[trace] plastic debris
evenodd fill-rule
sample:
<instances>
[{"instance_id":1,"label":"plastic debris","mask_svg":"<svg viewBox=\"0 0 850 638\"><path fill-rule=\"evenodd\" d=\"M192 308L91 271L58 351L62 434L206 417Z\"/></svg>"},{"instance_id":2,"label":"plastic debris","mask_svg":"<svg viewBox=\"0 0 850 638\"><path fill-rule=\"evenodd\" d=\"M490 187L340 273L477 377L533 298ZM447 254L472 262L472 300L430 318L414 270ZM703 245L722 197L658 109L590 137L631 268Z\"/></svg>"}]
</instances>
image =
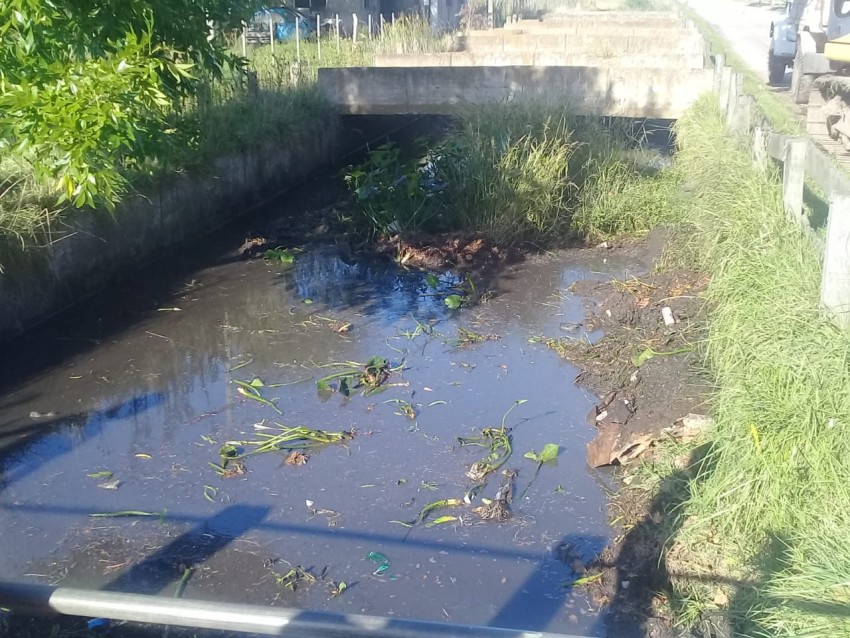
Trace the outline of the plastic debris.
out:
<instances>
[{"instance_id":1,"label":"plastic debris","mask_svg":"<svg viewBox=\"0 0 850 638\"><path fill-rule=\"evenodd\" d=\"M388 558L383 554L379 552L369 552L366 557L370 561L377 565L377 568L373 571L373 575L379 575L387 571L390 566Z\"/></svg>"},{"instance_id":2,"label":"plastic debris","mask_svg":"<svg viewBox=\"0 0 850 638\"><path fill-rule=\"evenodd\" d=\"M87 621L87 627L89 631L94 630L105 629L109 627L111 623L111 620L107 618L95 618Z\"/></svg>"}]
</instances>

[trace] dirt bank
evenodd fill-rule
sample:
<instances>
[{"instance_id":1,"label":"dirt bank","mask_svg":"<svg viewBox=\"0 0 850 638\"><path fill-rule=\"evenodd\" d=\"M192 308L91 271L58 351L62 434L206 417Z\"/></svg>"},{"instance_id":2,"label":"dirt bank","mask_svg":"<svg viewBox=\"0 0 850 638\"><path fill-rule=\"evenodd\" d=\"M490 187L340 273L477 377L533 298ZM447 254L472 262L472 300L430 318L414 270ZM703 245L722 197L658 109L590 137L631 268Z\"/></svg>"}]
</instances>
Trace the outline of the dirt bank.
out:
<instances>
[{"instance_id":1,"label":"dirt bank","mask_svg":"<svg viewBox=\"0 0 850 638\"><path fill-rule=\"evenodd\" d=\"M674 480L652 493L633 477L641 459L652 458L658 442L673 438L690 441L707 426L705 401L710 382L700 370L697 347L702 327L706 277L695 271L659 266L645 275L601 282L579 281L570 290L588 300L585 330L599 329L605 333L598 341L564 337L546 340L548 345L582 370L575 381L591 389L599 399L598 406L588 414L588 421L597 428L597 437L588 447L588 463L594 466L616 465L618 479L609 506L609 520L617 533L613 543L590 564L583 566L582 580L598 605L611 609L607 620L610 635L665 638L682 635L672 626L667 573L663 547L669 535L673 512L684 497L680 488L700 463L699 454L674 460L682 482ZM667 236L658 230L642 240L625 240L590 249L595 252L650 255L660 262ZM567 324L561 328L568 332L575 328Z\"/></svg>"}]
</instances>

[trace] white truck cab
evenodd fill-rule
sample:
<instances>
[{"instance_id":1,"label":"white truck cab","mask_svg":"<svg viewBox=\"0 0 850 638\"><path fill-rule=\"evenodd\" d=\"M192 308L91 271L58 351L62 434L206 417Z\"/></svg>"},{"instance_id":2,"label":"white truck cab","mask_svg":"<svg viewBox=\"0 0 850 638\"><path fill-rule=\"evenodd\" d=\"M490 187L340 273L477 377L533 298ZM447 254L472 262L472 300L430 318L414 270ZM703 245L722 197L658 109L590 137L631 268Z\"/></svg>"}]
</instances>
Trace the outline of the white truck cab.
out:
<instances>
[{"instance_id":1,"label":"white truck cab","mask_svg":"<svg viewBox=\"0 0 850 638\"><path fill-rule=\"evenodd\" d=\"M770 28L770 42L768 58L768 67L769 83L774 84L782 81L787 67L794 65L794 59L804 53L815 53L826 38L832 4L836 0L791 0L786 3L783 15L772 21Z\"/></svg>"}]
</instances>

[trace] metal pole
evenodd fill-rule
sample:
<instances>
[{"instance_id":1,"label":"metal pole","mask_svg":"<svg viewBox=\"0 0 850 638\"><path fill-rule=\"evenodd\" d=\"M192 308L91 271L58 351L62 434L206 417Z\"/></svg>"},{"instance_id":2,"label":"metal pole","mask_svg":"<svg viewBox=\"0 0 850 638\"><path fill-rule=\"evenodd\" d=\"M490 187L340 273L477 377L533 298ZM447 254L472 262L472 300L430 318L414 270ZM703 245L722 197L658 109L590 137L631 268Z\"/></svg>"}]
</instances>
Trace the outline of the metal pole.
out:
<instances>
[{"instance_id":1,"label":"metal pole","mask_svg":"<svg viewBox=\"0 0 850 638\"><path fill-rule=\"evenodd\" d=\"M352 38L353 43L357 43L358 20L356 12L351 15L353 19Z\"/></svg>"},{"instance_id":2,"label":"metal pole","mask_svg":"<svg viewBox=\"0 0 850 638\"><path fill-rule=\"evenodd\" d=\"M247 26L245 22L243 22L242 25L241 39L242 49L242 57L245 58L247 57L247 43L246 34Z\"/></svg>"},{"instance_id":3,"label":"metal pole","mask_svg":"<svg viewBox=\"0 0 850 638\"><path fill-rule=\"evenodd\" d=\"M13 610L60 614L197 628L283 636L290 638L578 638L560 634L487 627L481 627L348 614L331 614L293 609L201 601L157 596L0 582L0 604Z\"/></svg>"},{"instance_id":4,"label":"metal pole","mask_svg":"<svg viewBox=\"0 0 850 638\"><path fill-rule=\"evenodd\" d=\"M335 17L336 41L337 53L339 57L340 54L340 21L339 14L336 14Z\"/></svg>"},{"instance_id":5,"label":"metal pole","mask_svg":"<svg viewBox=\"0 0 850 638\"><path fill-rule=\"evenodd\" d=\"M368 15L368 20L367 18L368 26L369 38L371 41L372 37L372 15L370 12Z\"/></svg>"},{"instance_id":6,"label":"metal pole","mask_svg":"<svg viewBox=\"0 0 850 638\"><path fill-rule=\"evenodd\" d=\"M317 58L320 63L321 61L321 16L317 14L316 18L317 38Z\"/></svg>"},{"instance_id":7,"label":"metal pole","mask_svg":"<svg viewBox=\"0 0 850 638\"><path fill-rule=\"evenodd\" d=\"M274 20L271 14L269 14L270 18L270 27L269 25L270 41L271 53L274 54L275 47L274 42L275 38L274 37Z\"/></svg>"},{"instance_id":8,"label":"metal pole","mask_svg":"<svg viewBox=\"0 0 850 638\"><path fill-rule=\"evenodd\" d=\"M300 67L301 62L300 47L300 20L296 18L295 23L296 49L296 55L297 63Z\"/></svg>"}]
</instances>

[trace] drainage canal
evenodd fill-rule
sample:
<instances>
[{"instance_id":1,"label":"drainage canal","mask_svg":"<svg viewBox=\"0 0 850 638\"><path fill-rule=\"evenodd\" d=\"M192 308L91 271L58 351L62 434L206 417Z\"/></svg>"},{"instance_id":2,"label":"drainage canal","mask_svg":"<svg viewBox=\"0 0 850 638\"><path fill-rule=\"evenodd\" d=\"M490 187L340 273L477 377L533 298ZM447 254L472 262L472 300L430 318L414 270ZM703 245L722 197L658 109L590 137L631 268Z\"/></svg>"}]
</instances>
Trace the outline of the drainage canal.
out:
<instances>
[{"instance_id":1,"label":"drainage canal","mask_svg":"<svg viewBox=\"0 0 850 638\"><path fill-rule=\"evenodd\" d=\"M596 398L572 382L578 371L536 340L541 335L598 338L584 328L585 301L570 291L574 281L643 273L650 264L577 249L527 253L519 263L502 263L466 276L447 268L427 272L403 268L387 257L363 256L326 232L323 219L344 212L345 188L336 170L302 184L262 210L178 255L142 271L5 348L0 409L0 570L8 580L115 591L490 626L604 635L599 607L572 584L609 540L603 476L587 469L584 446L594 435L585 418ZM300 250L269 253L269 259L241 259L237 251L252 229L271 228L309 239ZM555 445L558 457L544 464L528 458Z\"/></svg>"}]
</instances>

